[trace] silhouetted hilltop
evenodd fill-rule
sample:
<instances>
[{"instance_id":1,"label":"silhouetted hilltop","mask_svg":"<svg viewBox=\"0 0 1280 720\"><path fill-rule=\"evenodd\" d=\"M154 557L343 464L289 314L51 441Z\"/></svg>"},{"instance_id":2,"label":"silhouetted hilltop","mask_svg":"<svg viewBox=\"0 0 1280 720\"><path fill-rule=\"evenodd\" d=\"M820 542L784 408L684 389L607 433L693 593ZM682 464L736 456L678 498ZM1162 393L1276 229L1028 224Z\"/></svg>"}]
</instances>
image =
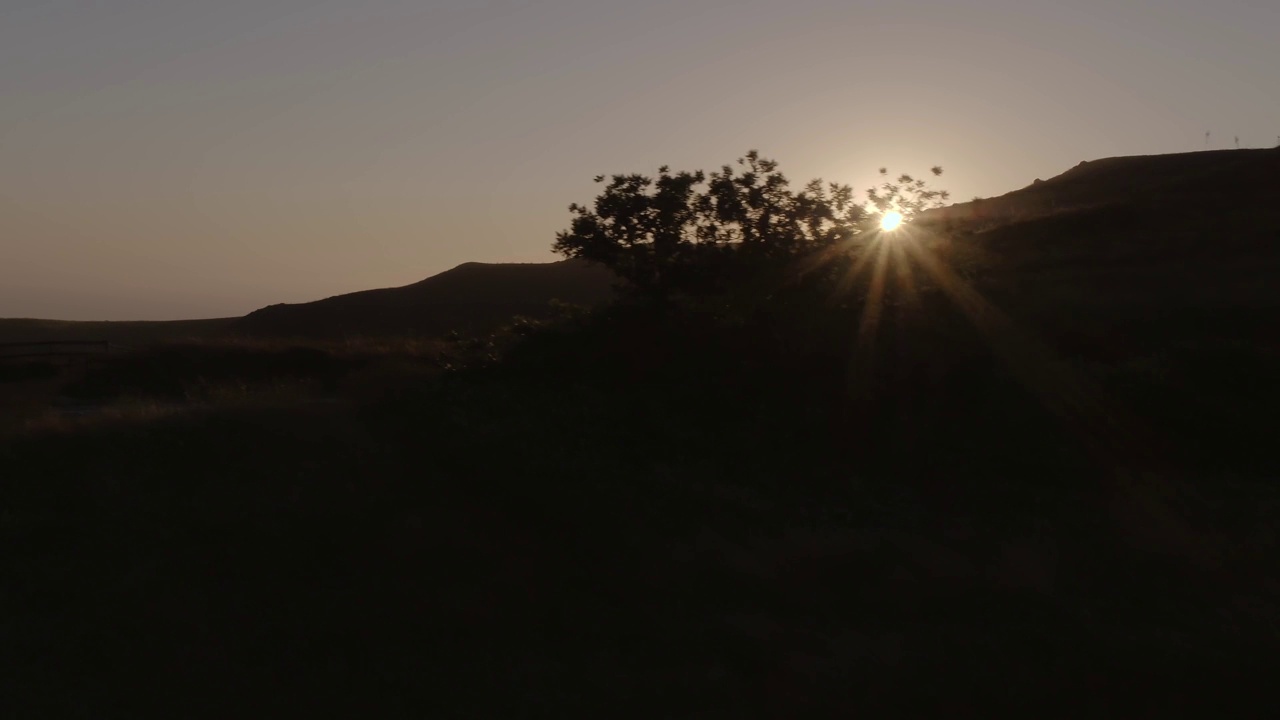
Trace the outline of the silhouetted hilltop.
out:
<instances>
[{"instance_id":1,"label":"silhouetted hilltop","mask_svg":"<svg viewBox=\"0 0 1280 720\"><path fill-rule=\"evenodd\" d=\"M998 197L959 204L928 213L923 223L947 229L965 244L985 253L993 271L990 289L1002 292L1005 307L1015 311L1069 317L1088 309L1110 318L1194 310L1280 306L1280 284L1273 282L1280 268L1280 150L1231 150L1155 156L1118 157L1085 162L1060 175Z\"/></svg>"},{"instance_id":2,"label":"silhouetted hilltop","mask_svg":"<svg viewBox=\"0 0 1280 720\"><path fill-rule=\"evenodd\" d=\"M325 337L394 334L440 334L455 330L465 333L488 331L517 315L534 317L547 315L552 300L586 306L610 298L615 277L606 269L579 260L539 264L503 264L467 263L408 286L350 293L308 303L272 305L250 313L237 323L236 330L250 334Z\"/></svg>"},{"instance_id":3,"label":"silhouetted hilltop","mask_svg":"<svg viewBox=\"0 0 1280 720\"><path fill-rule=\"evenodd\" d=\"M960 203L925 214L932 220L955 220L981 219L989 223L999 223L1101 207L1140 203L1166 203L1174 198L1203 199L1211 203L1272 197L1280 180L1280 149L1261 150L1227 150L1148 156L1122 156L1082 162L1066 172L1046 180L1037 180L1028 186L999 196ZM1256 207L1239 206L1236 211L1254 212Z\"/></svg>"}]
</instances>

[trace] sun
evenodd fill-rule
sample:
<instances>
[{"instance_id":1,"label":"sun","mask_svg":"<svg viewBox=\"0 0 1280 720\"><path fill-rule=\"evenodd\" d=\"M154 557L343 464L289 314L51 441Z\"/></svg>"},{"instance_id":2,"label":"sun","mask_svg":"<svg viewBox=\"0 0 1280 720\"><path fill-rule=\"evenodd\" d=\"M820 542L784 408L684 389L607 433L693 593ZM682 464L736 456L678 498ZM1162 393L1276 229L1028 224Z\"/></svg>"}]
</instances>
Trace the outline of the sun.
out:
<instances>
[{"instance_id":1,"label":"sun","mask_svg":"<svg viewBox=\"0 0 1280 720\"><path fill-rule=\"evenodd\" d=\"M902 214L896 211L888 211L883 214L880 223L881 229L887 232L891 232L897 229L902 225L904 218Z\"/></svg>"}]
</instances>

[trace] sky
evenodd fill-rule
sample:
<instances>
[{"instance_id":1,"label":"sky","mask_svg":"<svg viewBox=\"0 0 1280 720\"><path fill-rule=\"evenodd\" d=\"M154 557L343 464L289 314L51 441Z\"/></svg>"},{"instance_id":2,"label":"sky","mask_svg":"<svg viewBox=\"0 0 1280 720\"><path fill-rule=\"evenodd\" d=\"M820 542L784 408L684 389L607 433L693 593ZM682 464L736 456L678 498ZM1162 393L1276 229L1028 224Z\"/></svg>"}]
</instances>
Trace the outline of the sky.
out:
<instances>
[{"instance_id":1,"label":"sky","mask_svg":"<svg viewBox=\"0 0 1280 720\"><path fill-rule=\"evenodd\" d=\"M1100 157L1200 150L1209 147L1270 147L1280 138L1279 3L1274 0L896 0L881 2L814 0L0 0L0 317L127 320L234 316L276 302L300 302L368 288L406 285L464 262L545 262L556 232L569 223L568 205L595 197L594 175L719 167L753 148L776 160L794 183L817 177L866 187L881 166L917 174L938 163L947 170L939 185L962 199L1002 194Z\"/></svg>"}]
</instances>

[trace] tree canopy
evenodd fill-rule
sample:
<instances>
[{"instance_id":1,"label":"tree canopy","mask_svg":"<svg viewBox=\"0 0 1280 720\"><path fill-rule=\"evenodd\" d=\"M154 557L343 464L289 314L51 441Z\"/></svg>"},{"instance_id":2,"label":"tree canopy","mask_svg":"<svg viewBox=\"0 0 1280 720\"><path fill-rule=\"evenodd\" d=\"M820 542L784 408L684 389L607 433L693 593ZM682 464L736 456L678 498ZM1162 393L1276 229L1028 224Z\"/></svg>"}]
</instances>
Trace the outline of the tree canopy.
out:
<instances>
[{"instance_id":1,"label":"tree canopy","mask_svg":"<svg viewBox=\"0 0 1280 720\"><path fill-rule=\"evenodd\" d=\"M734 164L726 164L716 171L673 171L663 165L656 175L622 174L594 178L605 187L591 205L572 204L569 209L573 216L570 228L557 234L553 249L567 257L591 260L606 265L641 292L662 297L672 292L705 293L723 287L735 274L751 268L778 267L798 258L837 248L873 228L872 218L878 213L897 211L907 217L947 200L947 192L930 189L925 181L905 174L891 180L886 168L879 170L884 182L866 191L866 203L858 203L852 186L815 179L795 189L776 163L752 150ZM932 174L940 175L943 168L933 167Z\"/></svg>"}]
</instances>

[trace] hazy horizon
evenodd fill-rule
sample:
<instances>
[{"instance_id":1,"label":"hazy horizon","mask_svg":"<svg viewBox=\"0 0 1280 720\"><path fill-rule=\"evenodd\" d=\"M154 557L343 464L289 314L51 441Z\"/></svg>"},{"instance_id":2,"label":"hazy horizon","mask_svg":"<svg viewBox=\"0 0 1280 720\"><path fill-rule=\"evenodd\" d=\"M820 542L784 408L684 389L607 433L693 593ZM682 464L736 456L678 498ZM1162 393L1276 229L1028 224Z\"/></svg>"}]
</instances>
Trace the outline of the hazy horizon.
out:
<instances>
[{"instance_id":1,"label":"hazy horizon","mask_svg":"<svg viewBox=\"0 0 1280 720\"><path fill-rule=\"evenodd\" d=\"M915 173L939 163L955 200L1002 194L1100 157L1194 151L1210 148L1272 147L1280 134L1280 95L1273 91L1273 69L1280 66L1280 5L1271 0L1052 3L1038 0L839 2L833 0L608 2L600 0L425 2L370 0L361 3L226 0L216 3L145 0L8 0L0 18L0 317L131 320L233 316L273 303L305 301L356 290L407 284L465 262L550 262L553 234L568 224L567 204L593 198L595 174L716 167L754 148L777 160L793 182L818 177L866 187L880 166Z\"/></svg>"}]
</instances>

